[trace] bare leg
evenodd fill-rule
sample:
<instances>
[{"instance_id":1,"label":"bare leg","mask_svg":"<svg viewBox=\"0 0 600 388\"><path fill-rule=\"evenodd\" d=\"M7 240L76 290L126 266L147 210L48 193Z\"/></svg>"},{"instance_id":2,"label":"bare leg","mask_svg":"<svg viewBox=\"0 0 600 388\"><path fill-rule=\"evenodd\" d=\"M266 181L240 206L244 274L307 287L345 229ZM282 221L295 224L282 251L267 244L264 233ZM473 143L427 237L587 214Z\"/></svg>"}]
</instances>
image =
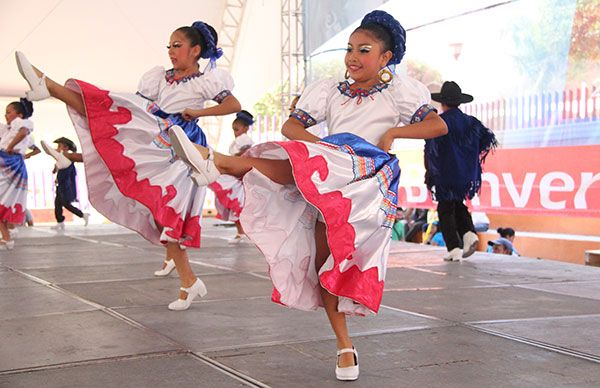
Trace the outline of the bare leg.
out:
<instances>
[{"instance_id":1,"label":"bare leg","mask_svg":"<svg viewBox=\"0 0 600 388\"><path fill-rule=\"evenodd\" d=\"M235 221L235 225L237 230L237 234L240 235L244 235L245 233L241 224L240 221Z\"/></svg>"},{"instance_id":2,"label":"bare leg","mask_svg":"<svg viewBox=\"0 0 600 388\"><path fill-rule=\"evenodd\" d=\"M84 116L86 115L85 108L81 95L72 90L65 87L57 83L46 76L45 81L46 85L51 96L55 97L74 109L80 114ZM40 70L35 67L33 68L37 75L41 78L43 74Z\"/></svg>"},{"instance_id":3,"label":"bare leg","mask_svg":"<svg viewBox=\"0 0 600 388\"><path fill-rule=\"evenodd\" d=\"M332 328L336 336L338 349L348 348L352 348L352 342L347 329L345 314L338 312L338 297L329 293L327 290L321 287L321 294L326 312ZM317 221L315 230L316 254L315 263L317 271L321 268L330 254L330 251L327 243L326 234L326 229L325 224ZM354 365L354 353L345 353L340 355L338 365L341 367L346 367Z\"/></svg>"},{"instance_id":4,"label":"bare leg","mask_svg":"<svg viewBox=\"0 0 600 388\"><path fill-rule=\"evenodd\" d=\"M268 159L247 157L229 156L214 152L214 162L219 172L237 177L241 177L253 168L254 168L273 181L282 185L294 183L291 165L289 160ZM196 145L195 146L205 160L208 156L208 148Z\"/></svg>"},{"instance_id":5,"label":"bare leg","mask_svg":"<svg viewBox=\"0 0 600 388\"><path fill-rule=\"evenodd\" d=\"M188 256L186 251L180 248L179 244L174 242L167 242L167 257L171 258L175 261L176 269L178 273L180 280L181 287L187 288L193 285L197 278L192 269L189 262ZM186 299L187 295L186 291L180 291L179 299Z\"/></svg>"},{"instance_id":6,"label":"bare leg","mask_svg":"<svg viewBox=\"0 0 600 388\"><path fill-rule=\"evenodd\" d=\"M0 221L0 230L1 236L4 241L10 241L10 235L9 230L5 221Z\"/></svg>"}]
</instances>

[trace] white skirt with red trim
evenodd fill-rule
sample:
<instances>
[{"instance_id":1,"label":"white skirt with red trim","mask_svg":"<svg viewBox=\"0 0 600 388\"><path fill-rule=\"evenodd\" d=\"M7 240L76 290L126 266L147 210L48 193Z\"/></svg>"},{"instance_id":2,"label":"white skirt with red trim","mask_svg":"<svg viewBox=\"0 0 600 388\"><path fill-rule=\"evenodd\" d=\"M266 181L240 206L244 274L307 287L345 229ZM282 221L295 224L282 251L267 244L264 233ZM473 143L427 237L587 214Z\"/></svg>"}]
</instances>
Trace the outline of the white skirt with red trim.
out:
<instances>
[{"instance_id":1,"label":"white skirt with red trim","mask_svg":"<svg viewBox=\"0 0 600 388\"><path fill-rule=\"evenodd\" d=\"M90 201L94 208L110 220L135 231L152 243L164 244L168 241L176 241L185 246L200 247L200 224L206 188L196 186L190 177L191 169L180 160L175 159L170 147L161 135L165 121L149 112L151 102L137 95L112 93L78 80L68 80L66 86L82 95L86 111L86 117L69 108L69 113L81 143Z\"/></svg>"},{"instance_id":2,"label":"white skirt with red trim","mask_svg":"<svg viewBox=\"0 0 600 388\"><path fill-rule=\"evenodd\" d=\"M28 175L22 154L9 154L4 151L0 150L0 221L15 224L23 224L25 217L25 211L27 202L28 184Z\"/></svg>"},{"instance_id":3,"label":"white skirt with red trim","mask_svg":"<svg viewBox=\"0 0 600 388\"><path fill-rule=\"evenodd\" d=\"M291 307L303 310L313 310L323 305L318 284L339 297L338 310L348 314L364 315L378 312L383 292L387 260L391 238L391 230L396 216L397 188L400 172L396 159L358 137L350 134L339 134L324 139L319 143L292 141L260 144L250 149L245 155L270 159L289 159L296 184L286 185L277 184L256 170L252 170L244 176L243 183L247 196L240 220L246 233L265 255L274 289L272 295L273 301ZM318 219L323 220L327 228L326 232L330 255L318 273L315 268L315 226Z\"/></svg>"},{"instance_id":4,"label":"white skirt with red trim","mask_svg":"<svg viewBox=\"0 0 600 388\"><path fill-rule=\"evenodd\" d=\"M238 178L228 175L221 175L216 181L209 185L209 187L215 194L215 205L217 212L217 218L227 221L237 222L244 205L245 195L242 181Z\"/></svg>"}]
</instances>

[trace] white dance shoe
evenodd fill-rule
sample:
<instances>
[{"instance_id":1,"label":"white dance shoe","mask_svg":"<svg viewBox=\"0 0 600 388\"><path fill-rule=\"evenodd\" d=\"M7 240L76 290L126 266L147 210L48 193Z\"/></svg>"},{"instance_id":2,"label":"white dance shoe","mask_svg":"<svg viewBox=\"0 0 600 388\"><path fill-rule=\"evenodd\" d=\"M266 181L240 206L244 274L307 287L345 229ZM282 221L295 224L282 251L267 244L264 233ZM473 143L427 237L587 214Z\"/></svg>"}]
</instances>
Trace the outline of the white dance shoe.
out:
<instances>
[{"instance_id":1,"label":"white dance shoe","mask_svg":"<svg viewBox=\"0 0 600 388\"><path fill-rule=\"evenodd\" d=\"M32 90L26 92L26 98L30 101L38 101L51 97L45 82L45 76L38 77L31 64L22 52L16 50L15 57L19 72L28 83L31 89Z\"/></svg>"},{"instance_id":2,"label":"white dance shoe","mask_svg":"<svg viewBox=\"0 0 600 388\"><path fill-rule=\"evenodd\" d=\"M462 256L462 250L458 247L453 249L442 259L445 261L455 261L459 262L461 260Z\"/></svg>"},{"instance_id":3,"label":"white dance shoe","mask_svg":"<svg viewBox=\"0 0 600 388\"><path fill-rule=\"evenodd\" d=\"M356 350L353 346L352 348L346 348L338 350L337 353L338 359L341 354L348 353L354 353L354 359L355 365L347 367L339 367L336 360L336 366L335 370L336 378L343 381L352 381L357 380L359 376L359 372L358 355Z\"/></svg>"},{"instance_id":4,"label":"white dance shoe","mask_svg":"<svg viewBox=\"0 0 600 388\"><path fill-rule=\"evenodd\" d=\"M215 181L220 174L214 163L214 158L213 151L209 148L209 155L207 159L203 159L199 151L189 139L181 127L177 126L172 126L169 130L169 136L173 149L179 158L186 164L191 167L192 171L191 177L198 186L206 186Z\"/></svg>"},{"instance_id":5,"label":"white dance shoe","mask_svg":"<svg viewBox=\"0 0 600 388\"><path fill-rule=\"evenodd\" d=\"M469 231L470 232L465 233L463 237L463 253L461 257L466 258L474 254L477 249L479 242L479 240L477 234L473 232Z\"/></svg>"},{"instance_id":6,"label":"white dance shoe","mask_svg":"<svg viewBox=\"0 0 600 388\"><path fill-rule=\"evenodd\" d=\"M64 222L60 222L55 225L50 227L50 229L58 231L63 231L65 230L65 226Z\"/></svg>"},{"instance_id":7,"label":"white dance shoe","mask_svg":"<svg viewBox=\"0 0 600 388\"><path fill-rule=\"evenodd\" d=\"M203 297L207 294L207 290L205 285L198 277L193 285L188 288L181 287L180 290L185 291L187 295L186 299L179 299L169 304L168 307L171 310L178 311L187 310L190 306L194 298L197 296Z\"/></svg>"},{"instance_id":8,"label":"white dance shoe","mask_svg":"<svg viewBox=\"0 0 600 388\"><path fill-rule=\"evenodd\" d=\"M8 241L1 239L0 240L0 247L2 247L6 249L7 250L11 250L14 248L15 242L14 240L10 240Z\"/></svg>"},{"instance_id":9,"label":"white dance shoe","mask_svg":"<svg viewBox=\"0 0 600 388\"><path fill-rule=\"evenodd\" d=\"M173 259L169 259L164 261L165 265L165 267L159 270L154 272L154 275L160 277L164 277L169 275L175 268L176 267Z\"/></svg>"},{"instance_id":10,"label":"white dance shoe","mask_svg":"<svg viewBox=\"0 0 600 388\"><path fill-rule=\"evenodd\" d=\"M89 223L89 219L90 215L89 213L83 213L84 226L86 226L87 227Z\"/></svg>"},{"instance_id":11,"label":"white dance shoe","mask_svg":"<svg viewBox=\"0 0 600 388\"><path fill-rule=\"evenodd\" d=\"M228 240L228 244L234 245L241 244L248 244L252 243L248 237L244 234L235 234L237 235Z\"/></svg>"},{"instance_id":12,"label":"white dance shoe","mask_svg":"<svg viewBox=\"0 0 600 388\"><path fill-rule=\"evenodd\" d=\"M58 170L64 169L68 167L72 164L72 161L67 158L64 154L52 148L49 144L43 140L39 143L41 143L42 148L45 152L56 160L56 165Z\"/></svg>"}]
</instances>

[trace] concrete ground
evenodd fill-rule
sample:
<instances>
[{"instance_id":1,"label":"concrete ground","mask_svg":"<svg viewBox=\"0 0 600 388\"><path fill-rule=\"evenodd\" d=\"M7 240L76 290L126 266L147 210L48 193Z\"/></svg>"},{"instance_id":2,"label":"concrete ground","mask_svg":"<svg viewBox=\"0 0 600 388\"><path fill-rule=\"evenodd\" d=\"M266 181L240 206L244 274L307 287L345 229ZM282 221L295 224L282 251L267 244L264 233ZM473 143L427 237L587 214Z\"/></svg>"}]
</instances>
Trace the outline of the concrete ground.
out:
<instances>
[{"instance_id":1,"label":"concrete ground","mask_svg":"<svg viewBox=\"0 0 600 388\"><path fill-rule=\"evenodd\" d=\"M194 269L208 285L208 295L183 312L170 312L165 306L177 297L178 280L174 273L165 279L152 276L164 257L163 248L153 246L130 231L114 225L68 226L64 233L57 233L44 226L21 230L14 251L0 251L0 387L223 387L246 386L300 387L511 387L600 386L600 268L532 259L477 253L471 259L458 263L443 263L444 249L393 242L382 308L377 317L350 318L350 328L360 357L361 379L351 384L334 380L335 342L323 311L305 312L292 310L270 302L271 287L263 258L255 247L248 245L229 246L226 242L235 232L208 218L203 229L203 249L190 251Z\"/></svg>"}]
</instances>

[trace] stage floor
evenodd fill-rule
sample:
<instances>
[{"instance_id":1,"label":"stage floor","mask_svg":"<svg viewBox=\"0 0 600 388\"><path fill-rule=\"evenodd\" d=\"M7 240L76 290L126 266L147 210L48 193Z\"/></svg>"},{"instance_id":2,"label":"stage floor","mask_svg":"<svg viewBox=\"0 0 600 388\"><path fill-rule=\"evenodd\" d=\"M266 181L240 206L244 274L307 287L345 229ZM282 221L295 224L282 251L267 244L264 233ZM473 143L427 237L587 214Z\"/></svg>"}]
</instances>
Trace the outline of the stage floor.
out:
<instances>
[{"instance_id":1,"label":"stage floor","mask_svg":"<svg viewBox=\"0 0 600 388\"><path fill-rule=\"evenodd\" d=\"M183 312L170 312L166 305L177 297L178 281L175 272L165 279L152 276L164 258L164 250L147 242L136 234L114 225L69 226L59 234L47 227L21 228L13 251L0 250L0 387L109 387L179 387L183 386L218 387L253 386L294 387L351 386L334 380L335 341L323 311L300 312L270 302L271 286L264 259L254 245L227 245L235 230L213 219L204 219L202 249L189 251L193 268L208 286L208 295ZM600 268L550 261L479 253L460 263L443 263L444 249L393 241L382 307L378 316L349 318L349 327L359 354L361 375L352 387L548 387L561 386L600 387Z\"/></svg>"}]
</instances>

